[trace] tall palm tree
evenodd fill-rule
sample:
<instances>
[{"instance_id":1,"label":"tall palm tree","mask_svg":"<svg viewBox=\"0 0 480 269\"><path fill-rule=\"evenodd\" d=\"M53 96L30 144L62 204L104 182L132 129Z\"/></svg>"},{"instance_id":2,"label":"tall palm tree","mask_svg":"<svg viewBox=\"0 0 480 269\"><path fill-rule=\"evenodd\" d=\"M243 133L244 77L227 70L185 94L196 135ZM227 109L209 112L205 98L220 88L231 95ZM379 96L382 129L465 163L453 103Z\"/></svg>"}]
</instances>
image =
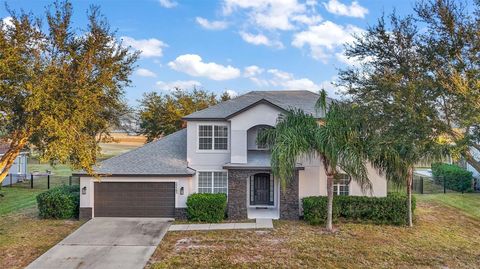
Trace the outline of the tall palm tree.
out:
<instances>
[{"instance_id":1,"label":"tall palm tree","mask_svg":"<svg viewBox=\"0 0 480 269\"><path fill-rule=\"evenodd\" d=\"M368 151L369 158L375 168L379 169L380 172L385 173L387 180L398 186L406 186L408 214L408 226L413 228L412 195L412 189L415 165L421 161L430 162L441 160L441 158L447 156L450 148L450 145L433 140L422 143L415 141L408 142L401 139L390 130L386 131L381 131L375 130L375 134L371 133L369 137L371 145Z\"/></svg>"},{"instance_id":2,"label":"tall palm tree","mask_svg":"<svg viewBox=\"0 0 480 269\"><path fill-rule=\"evenodd\" d=\"M340 171L347 173L354 181L358 182L363 190L371 189L371 183L367 176L366 162L367 158L364 147L364 140L362 136L362 127L358 121L352 120L351 113L354 108L349 104L334 102L330 103L327 111L326 95L323 90L317 104L318 109L324 110L325 118L320 124L313 116L301 110L290 110L280 116L275 128L264 130L258 137L259 142L269 145L271 152L271 163L272 171L280 180L283 190L286 186L287 181L292 179L298 159L304 157L321 159L327 178L327 195L328 197L326 230L333 231L332 217L333 203L333 189L334 179Z\"/></svg>"}]
</instances>

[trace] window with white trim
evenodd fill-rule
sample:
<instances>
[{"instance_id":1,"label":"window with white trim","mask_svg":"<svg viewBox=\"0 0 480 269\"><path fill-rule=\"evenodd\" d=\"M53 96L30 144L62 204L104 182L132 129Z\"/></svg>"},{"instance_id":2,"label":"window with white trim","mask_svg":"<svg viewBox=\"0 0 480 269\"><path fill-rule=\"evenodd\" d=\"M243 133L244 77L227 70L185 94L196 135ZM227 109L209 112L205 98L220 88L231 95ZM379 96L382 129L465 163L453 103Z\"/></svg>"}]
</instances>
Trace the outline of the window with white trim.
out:
<instances>
[{"instance_id":1,"label":"window with white trim","mask_svg":"<svg viewBox=\"0 0 480 269\"><path fill-rule=\"evenodd\" d=\"M198 132L198 150L228 150L228 126L222 125L199 125Z\"/></svg>"},{"instance_id":2,"label":"window with white trim","mask_svg":"<svg viewBox=\"0 0 480 269\"><path fill-rule=\"evenodd\" d=\"M198 193L223 193L228 194L228 176L227 172L199 172L198 177Z\"/></svg>"},{"instance_id":3,"label":"window with white trim","mask_svg":"<svg viewBox=\"0 0 480 269\"><path fill-rule=\"evenodd\" d=\"M337 196L348 196L349 194L349 187L350 177L346 174L339 174L338 177L334 183L333 190L334 195Z\"/></svg>"}]
</instances>

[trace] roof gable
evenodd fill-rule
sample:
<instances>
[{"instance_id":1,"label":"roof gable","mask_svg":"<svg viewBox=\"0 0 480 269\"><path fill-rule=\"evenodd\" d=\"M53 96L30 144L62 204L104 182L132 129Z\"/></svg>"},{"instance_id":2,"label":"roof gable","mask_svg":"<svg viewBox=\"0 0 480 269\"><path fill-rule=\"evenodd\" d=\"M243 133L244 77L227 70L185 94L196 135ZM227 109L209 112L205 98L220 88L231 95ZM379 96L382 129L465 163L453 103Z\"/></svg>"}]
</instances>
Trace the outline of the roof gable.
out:
<instances>
[{"instance_id":1,"label":"roof gable","mask_svg":"<svg viewBox=\"0 0 480 269\"><path fill-rule=\"evenodd\" d=\"M323 113L316 111L315 104L320 96L318 94L308 91L253 91L232 99L193 113L184 117L185 120L226 120L256 105L257 103L262 102L267 103L282 110L295 109L300 109L318 118L322 118L324 117ZM330 102L330 99L326 101Z\"/></svg>"}]
</instances>

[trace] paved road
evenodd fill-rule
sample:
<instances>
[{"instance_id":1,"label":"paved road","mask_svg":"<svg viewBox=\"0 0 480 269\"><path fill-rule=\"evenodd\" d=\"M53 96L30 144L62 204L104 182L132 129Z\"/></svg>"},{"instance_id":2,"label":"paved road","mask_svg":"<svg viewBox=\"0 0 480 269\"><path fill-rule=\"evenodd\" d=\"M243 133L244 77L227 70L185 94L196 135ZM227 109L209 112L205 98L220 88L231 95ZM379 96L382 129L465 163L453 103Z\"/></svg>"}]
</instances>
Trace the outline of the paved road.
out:
<instances>
[{"instance_id":1,"label":"paved road","mask_svg":"<svg viewBox=\"0 0 480 269\"><path fill-rule=\"evenodd\" d=\"M46 268L69 269L73 268L106 269L113 268L117 269L122 268L140 269L144 267L167 231L170 225L169 219L151 218L96 218L89 221L83 225L77 230L41 256L27 267L29 269Z\"/></svg>"}]
</instances>

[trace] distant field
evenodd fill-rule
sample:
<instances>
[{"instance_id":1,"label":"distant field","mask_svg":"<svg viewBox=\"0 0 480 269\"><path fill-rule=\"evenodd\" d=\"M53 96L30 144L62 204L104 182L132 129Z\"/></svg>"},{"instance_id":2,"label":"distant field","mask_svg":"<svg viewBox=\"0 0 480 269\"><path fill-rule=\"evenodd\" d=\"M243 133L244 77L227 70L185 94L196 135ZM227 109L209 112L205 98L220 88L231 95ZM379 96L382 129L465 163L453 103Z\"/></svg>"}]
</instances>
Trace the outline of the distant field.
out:
<instances>
[{"instance_id":1,"label":"distant field","mask_svg":"<svg viewBox=\"0 0 480 269\"><path fill-rule=\"evenodd\" d=\"M132 141L107 143L101 143L102 152L98 157L99 162L104 160L124 153L144 145L144 139L135 138L131 137ZM47 163L38 163L37 159L30 158L28 164L28 172L37 172L44 173L48 170L51 171L53 175L60 176L69 177L72 173L71 168L67 165L60 164L53 166Z\"/></svg>"},{"instance_id":2,"label":"distant field","mask_svg":"<svg viewBox=\"0 0 480 269\"><path fill-rule=\"evenodd\" d=\"M117 143L113 142L115 143L104 143L100 144L100 145L102 149L102 153L98 157L100 161L103 160L119 155L141 146L145 144L142 142L127 142Z\"/></svg>"}]
</instances>

